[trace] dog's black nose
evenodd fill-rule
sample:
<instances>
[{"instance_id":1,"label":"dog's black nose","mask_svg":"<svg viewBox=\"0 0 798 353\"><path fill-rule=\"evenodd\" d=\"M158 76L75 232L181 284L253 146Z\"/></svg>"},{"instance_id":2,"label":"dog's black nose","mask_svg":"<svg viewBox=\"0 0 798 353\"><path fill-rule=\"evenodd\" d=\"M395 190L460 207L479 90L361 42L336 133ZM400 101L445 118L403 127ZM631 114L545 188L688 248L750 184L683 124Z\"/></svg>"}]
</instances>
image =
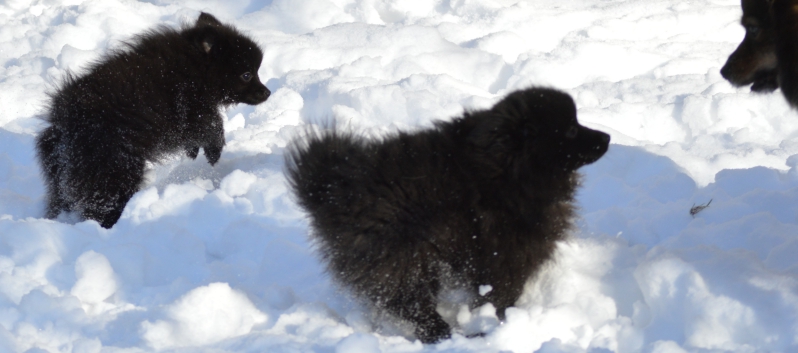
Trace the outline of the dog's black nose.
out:
<instances>
[{"instance_id":1,"label":"dog's black nose","mask_svg":"<svg viewBox=\"0 0 798 353\"><path fill-rule=\"evenodd\" d=\"M269 89L268 91L268 88L264 87L263 90L262 90L257 93L260 99L267 100L271 93Z\"/></svg>"},{"instance_id":2,"label":"dog's black nose","mask_svg":"<svg viewBox=\"0 0 798 353\"><path fill-rule=\"evenodd\" d=\"M729 79L730 69L728 66L729 65L723 65L725 66L721 68L720 72L723 78L727 80Z\"/></svg>"}]
</instances>

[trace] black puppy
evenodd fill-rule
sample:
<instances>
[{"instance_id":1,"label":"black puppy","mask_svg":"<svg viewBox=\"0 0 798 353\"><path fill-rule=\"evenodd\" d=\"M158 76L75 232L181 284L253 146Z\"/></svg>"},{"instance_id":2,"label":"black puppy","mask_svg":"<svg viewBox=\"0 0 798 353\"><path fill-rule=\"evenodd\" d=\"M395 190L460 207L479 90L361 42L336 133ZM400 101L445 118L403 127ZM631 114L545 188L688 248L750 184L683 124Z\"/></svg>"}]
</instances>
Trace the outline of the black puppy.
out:
<instances>
[{"instance_id":1,"label":"black puppy","mask_svg":"<svg viewBox=\"0 0 798 353\"><path fill-rule=\"evenodd\" d=\"M532 88L512 93L489 110L468 112L450 122L439 122L434 128L413 133L401 133L378 140L370 140L352 133L330 130L293 143L287 158L287 176L299 203L310 214L313 233L329 271L335 279L377 307L414 324L416 336L427 344L450 336L450 327L436 311L439 294L448 289L466 290L476 299L471 304L493 303L502 319L506 308L512 306L522 293L524 285L552 255L556 241L564 238L574 215L573 196L578 183L577 169L598 159L607 151L610 138L607 134L584 127L577 122L575 105L568 94L548 88ZM493 289L483 297L477 295L480 285L490 285Z\"/></svg>"},{"instance_id":2,"label":"black puppy","mask_svg":"<svg viewBox=\"0 0 798 353\"><path fill-rule=\"evenodd\" d=\"M771 92L780 87L787 101L794 107L798 107L798 9L796 0L742 0L741 5L743 13L741 23L746 29L745 37L738 47L729 57L721 72L722 76L735 86L751 85L751 90L755 92Z\"/></svg>"},{"instance_id":3,"label":"black puppy","mask_svg":"<svg viewBox=\"0 0 798 353\"><path fill-rule=\"evenodd\" d=\"M741 86L752 85L751 90L755 92L771 92L778 88L778 61L776 53L776 32L774 22L770 12L770 0L742 0L741 5L743 12L741 24L746 30L746 34L739 46L729 57L726 63L721 70L722 76L735 86Z\"/></svg>"},{"instance_id":4,"label":"black puppy","mask_svg":"<svg viewBox=\"0 0 798 353\"><path fill-rule=\"evenodd\" d=\"M202 13L194 25L187 25L180 29L160 27L133 38L122 48L111 52L89 67L86 74L78 77L68 75L57 91L51 94L46 120L51 124L37 137L37 153L47 188L47 218L55 218L62 211L75 211L109 229L117 222L127 202L141 186L146 161L156 161L164 155L182 151L194 159L202 146L209 164L215 165L225 144L222 118L219 111L222 106L243 103L254 105L264 102L271 93L260 81L257 73L263 56L257 44L231 26L222 24L210 14Z\"/></svg>"}]
</instances>

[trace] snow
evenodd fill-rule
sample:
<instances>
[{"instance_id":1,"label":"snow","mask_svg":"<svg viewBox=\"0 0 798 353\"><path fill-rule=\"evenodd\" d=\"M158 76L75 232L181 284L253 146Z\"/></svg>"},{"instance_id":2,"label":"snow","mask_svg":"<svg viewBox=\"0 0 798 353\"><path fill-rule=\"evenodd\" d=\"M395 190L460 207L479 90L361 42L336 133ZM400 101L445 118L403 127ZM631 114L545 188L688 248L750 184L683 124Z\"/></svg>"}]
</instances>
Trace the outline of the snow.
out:
<instances>
[{"instance_id":1,"label":"snow","mask_svg":"<svg viewBox=\"0 0 798 353\"><path fill-rule=\"evenodd\" d=\"M246 294L235 291L226 283L212 283L207 286L195 288L172 304L166 309L168 321L159 320L154 323L147 321L142 323L143 338L151 346L157 350L174 347L205 345L249 333L255 325L261 324L267 321L267 316L258 310L247 297Z\"/></svg>"},{"instance_id":2,"label":"snow","mask_svg":"<svg viewBox=\"0 0 798 353\"><path fill-rule=\"evenodd\" d=\"M764 96L730 86L718 72L743 35L738 0L435 0L258 0L237 2L217 0L13 0L0 2L0 352L138 353L143 352L514 352L786 352L798 350L798 206L798 113L789 109L779 92ZM282 173L284 148L297 134L335 118L338 124L376 136L399 129L413 131L468 110L487 107L512 90L535 84L555 86L574 96L582 123L611 134L614 141L606 157L583 169L584 183L578 195L580 218L572 239L559 245L556 258L528 287L501 324L491 304L471 310L457 306L440 308L459 328L452 339L426 346L413 339L406 326L373 314L330 281L308 237L308 220L294 202ZM109 230L70 218L42 219L44 191L33 147L47 95L68 70L76 72L130 36L157 25L176 26L206 10L247 32L265 48L260 76L274 94L258 107L238 106L225 111L226 148L216 168L178 155L150 167L146 186L131 199L118 224ZM709 207L692 216L689 209L712 201Z\"/></svg>"}]
</instances>

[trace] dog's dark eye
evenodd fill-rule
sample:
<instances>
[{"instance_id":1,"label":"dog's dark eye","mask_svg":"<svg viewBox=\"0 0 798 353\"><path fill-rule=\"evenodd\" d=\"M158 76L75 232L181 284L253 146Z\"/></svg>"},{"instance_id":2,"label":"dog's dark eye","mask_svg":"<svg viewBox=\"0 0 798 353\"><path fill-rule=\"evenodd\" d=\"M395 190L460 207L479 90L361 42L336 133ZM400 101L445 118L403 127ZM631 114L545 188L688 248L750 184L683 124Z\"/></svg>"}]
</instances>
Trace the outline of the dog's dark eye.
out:
<instances>
[{"instance_id":1,"label":"dog's dark eye","mask_svg":"<svg viewBox=\"0 0 798 353\"><path fill-rule=\"evenodd\" d=\"M252 78L252 74L250 72L246 72L239 77L245 82L249 82Z\"/></svg>"},{"instance_id":2,"label":"dog's dark eye","mask_svg":"<svg viewBox=\"0 0 798 353\"><path fill-rule=\"evenodd\" d=\"M747 34L752 35L757 35L760 30L761 29L757 26L747 26L746 29Z\"/></svg>"},{"instance_id":3,"label":"dog's dark eye","mask_svg":"<svg viewBox=\"0 0 798 353\"><path fill-rule=\"evenodd\" d=\"M578 127L574 126L572 126L566 131L565 136L566 138L571 139L575 138L577 136L578 132Z\"/></svg>"}]
</instances>

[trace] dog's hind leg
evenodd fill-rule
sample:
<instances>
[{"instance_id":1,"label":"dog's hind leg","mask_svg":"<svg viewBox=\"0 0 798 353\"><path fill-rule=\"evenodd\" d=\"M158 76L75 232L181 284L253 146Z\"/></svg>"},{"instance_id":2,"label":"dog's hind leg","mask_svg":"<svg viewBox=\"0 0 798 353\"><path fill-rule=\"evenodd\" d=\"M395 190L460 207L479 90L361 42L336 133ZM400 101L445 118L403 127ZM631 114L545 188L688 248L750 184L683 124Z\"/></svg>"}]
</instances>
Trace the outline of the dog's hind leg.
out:
<instances>
[{"instance_id":1,"label":"dog's hind leg","mask_svg":"<svg viewBox=\"0 0 798 353\"><path fill-rule=\"evenodd\" d=\"M99 156L95 155L94 163L86 163L92 166L91 170L72 170L70 189L76 196L80 196L79 207L82 211L82 215L87 219L97 220L103 228L110 228L118 221L128 201L138 190L143 180L145 161L140 158L122 153L104 153Z\"/></svg>"},{"instance_id":2,"label":"dog's hind leg","mask_svg":"<svg viewBox=\"0 0 798 353\"><path fill-rule=\"evenodd\" d=\"M62 137L56 127L51 126L41 132L41 133L36 139L37 156L40 161L41 170L47 192L46 201L45 217L51 219L56 218L61 211L69 210L68 204L64 199L60 184L61 178L60 174L61 170L60 164L64 163L64 157L59 150L63 145Z\"/></svg>"},{"instance_id":3,"label":"dog's hind leg","mask_svg":"<svg viewBox=\"0 0 798 353\"><path fill-rule=\"evenodd\" d=\"M199 151L199 147L197 146L188 146L190 147L185 147L185 150L186 156L193 160L194 158L195 160L198 155Z\"/></svg>"},{"instance_id":4,"label":"dog's hind leg","mask_svg":"<svg viewBox=\"0 0 798 353\"><path fill-rule=\"evenodd\" d=\"M331 272L338 275L340 280L353 286L356 293L370 299L376 307L413 324L416 337L424 343L433 343L451 337L451 328L436 310L441 287L440 270L433 258L423 258L433 251L429 247L412 245L412 239L406 239L399 242L390 243L372 242L368 243L360 242L361 247L356 242L340 249L346 249L348 256L333 259ZM398 240L396 234L385 238Z\"/></svg>"},{"instance_id":5,"label":"dog's hind leg","mask_svg":"<svg viewBox=\"0 0 798 353\"><path fill-rule=\"evenodd\" d=\"M420 286L417 288L404 288L402 294L396 295L388 300L385 304L385 308L393 314L414 324L416 337L424 343L434 343L447 338L451 337L451 329L448 323L447 324L436 310L437 300L432 294L427 286Z\"/></svg>"},{"instance_id":6,"label":"dog's hind leg","mask_svg":"<svg viewBox=\"0 0 798 353\"><path fill-rule=\"evenodd\" d=\"M424 343L433 343L451 337L451 327L443 319L436 309L441 288L440 275L440 270L433 259L422 259L432 250L421 246L411 246L404 249L394 247L392 257L386 257L380 266L373 268L370 275L380 279L375 281L373 277L368 284L372 289L368 291L370 296L381 306L394 315L414 324L416 337ZM406 262L414 257L418 261L412 262Z\"/></svg>"}]
</instances>

